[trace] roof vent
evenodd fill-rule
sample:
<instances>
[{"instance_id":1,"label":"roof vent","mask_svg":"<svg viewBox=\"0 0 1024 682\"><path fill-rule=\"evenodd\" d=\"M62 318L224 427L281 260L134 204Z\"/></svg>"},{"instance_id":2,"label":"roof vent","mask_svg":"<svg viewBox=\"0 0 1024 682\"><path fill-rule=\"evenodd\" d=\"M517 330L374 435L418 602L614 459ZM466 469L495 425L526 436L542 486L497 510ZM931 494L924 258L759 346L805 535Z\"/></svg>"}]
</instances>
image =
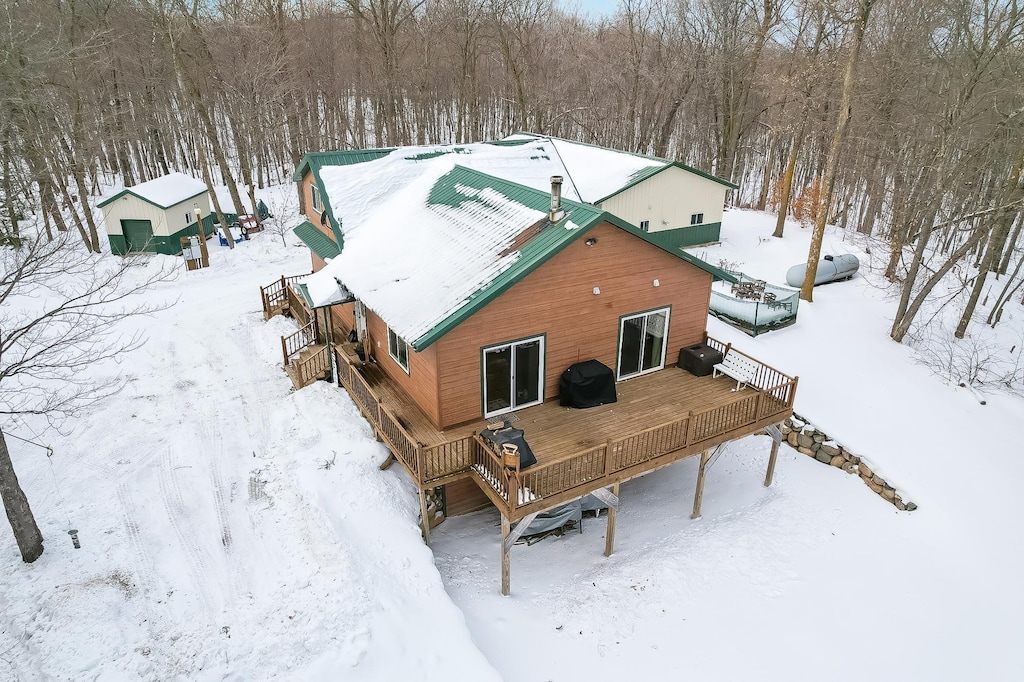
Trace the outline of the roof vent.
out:
<instances>
[{"instance_id":1,"label":"roof vent","mask_svg":"<svg viewBox=\"0 0 1024 682\"><path fill-rule=\"evenodd\" d=\"M551 184L551 200L549 216L549 222L556 223L564 217L565 213L561 207L561 187L563 180L562 176L553 176L550 178Z\"/></svg>"}]
</instances>

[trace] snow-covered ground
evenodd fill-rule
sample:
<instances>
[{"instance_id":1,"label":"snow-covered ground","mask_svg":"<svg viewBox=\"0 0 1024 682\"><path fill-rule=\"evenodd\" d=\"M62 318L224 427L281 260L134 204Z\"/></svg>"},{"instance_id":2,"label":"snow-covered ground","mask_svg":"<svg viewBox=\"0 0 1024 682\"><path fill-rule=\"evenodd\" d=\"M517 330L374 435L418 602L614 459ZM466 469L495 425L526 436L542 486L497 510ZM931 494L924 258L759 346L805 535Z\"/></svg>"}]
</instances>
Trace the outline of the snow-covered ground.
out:
<instances>
[{"instance_id":1,"label":"snow-covered ground","mask_svg":"<svg viewBox=\"0 0 1024 682\"><path fill-rule=\"evenodd\" d=\"M308 252L264 233L230 251L211 242L211 269L181 274L152 293L176 305L135 322L150 340L116 367L130 379L124 392L55 431L39 421L4 423L5 431L53 445L52 463L35 447L8 438L16 467L47 541L45 554L33 565L21 564L11 533L0 527L0 680L413 680L744 679L1018 680L1024 678L1024 660L1017 647L1024 633L1024 551L1018 538L1024 465L1017 436L1024 423L1024 399L990 392L985 406L914 361L914 352L887 339L892 303L875 272L818 289L794 326L752 339L712 319L708 332L800 378L796 409L875 467L921 508L900 513L853 477L783 447L772 488L761 487L770 442L757 436L732 444L709 472L700 520L689 519L697 462L687 460L622 486L614 556L604 558L604 520L586 519L583 532L512 549L512 597L499 596L499 518L491 510L447 520L433 532L430 550L419 539L414 491L397 466L380 473L384 451L343 391L324 383L294 393L280 368L279 337L295 328L287 319L261 320L257 286L308 268ZM727 213L722 245L697 252L711 263L726 259L751 275L782 282L786 268L806 255L808 234L793 224L784 240L770 239L772 217L737 211ZM1019 334L1024 311L1015 303L999 334ZM834 234L824 252L864 252ZM67 519L80 533L82 549L72 548ZM142 271L173 259L156 256Z\"/></svg>"}]
</instances>

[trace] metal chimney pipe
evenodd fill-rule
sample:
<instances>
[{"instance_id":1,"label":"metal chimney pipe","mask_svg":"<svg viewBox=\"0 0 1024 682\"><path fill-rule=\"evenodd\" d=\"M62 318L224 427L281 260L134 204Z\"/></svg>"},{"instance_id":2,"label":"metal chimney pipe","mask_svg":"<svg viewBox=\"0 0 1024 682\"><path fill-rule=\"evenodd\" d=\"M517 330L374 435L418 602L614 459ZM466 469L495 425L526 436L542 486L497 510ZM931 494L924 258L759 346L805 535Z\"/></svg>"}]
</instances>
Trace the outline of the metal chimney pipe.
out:
<instances>
[{"instance_id":1,"label":"metal chimney pipe","mask_svg":"<svg viewBox=\"0 0 1024 682\"><path fill-rule=\"evenodd\" d=\"M561 187L563 180L562 176L553 176L550 178L551 184L551 200L549 218L550 222L557 222L563 217L564 213L561 208L560 199L561 201Z\"/></svg>"}]
</instances>

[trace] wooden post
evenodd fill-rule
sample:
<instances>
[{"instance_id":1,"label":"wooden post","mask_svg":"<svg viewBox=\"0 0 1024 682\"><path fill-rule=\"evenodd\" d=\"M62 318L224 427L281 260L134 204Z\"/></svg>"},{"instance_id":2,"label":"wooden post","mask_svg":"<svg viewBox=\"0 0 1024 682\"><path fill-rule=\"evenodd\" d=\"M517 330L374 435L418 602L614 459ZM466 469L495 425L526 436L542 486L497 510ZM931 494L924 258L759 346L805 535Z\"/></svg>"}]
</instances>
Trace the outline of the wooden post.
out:
<instances>
[{"instance_id":1,"label":"wooden post","mask_svg":"<svg viewBox=\"0 0 1024 682\"><path fill-rule=\"evenodd\" d=\"M421 512L422 522L422 531L425 543L429 546L430 544L430 519L428 513L428 505L426 491L421 488L419 492Z\"/></svg>"},{"instance_id":2,"label":"wooden post","mask_svg":"<svg viewBox=\"0 0 1024 682\"><path fill-rule=\"evenodd\" d=\"M510 594L510 549L506 547L506 540L511 532L511 528L509 518L502 513L501 518L501 589L502 595L507 596Z\"/></svg>"},{"instance_id":3,"label":"wooden post","mask_svg":"<svg viewBox=\"0 0 1024 682\"><path fill-rule=\"evenodd\" d=\"M614 506L609 506L607 520L606 541L605 556L610 557L613 551L615 532L615 526L617 510ZM612 494L619 498L619 484L617 481L612 487Z\"/></svg>"},{"instance_id":4,"label":"wooden post","mask_svg":"<svg viewBox=\"0 0 1024 682\"><path fill-rule=\"evenodd\" d=\"M282 336L281 341L283 357L283 363L286 368L289 363L289 361L287 349L286 338Z\"/></svg>"},{"instance_id":5,"label":"wooden post","mask_svg":"<svg viewBox=\"0 0 1024 682\"><path fill-rule=\"evenodd\" d=\"M772 484L773 475L779 449L780 443L773 439L771 451L768 466L764 483L764 487L768 487Z\"/></svg>"},{"instance_id":6,"label":"wooden post","mask_svg":"<svg viewBox=\"0 0 1024 682\"><path fill-rule=\"evenodd\" d=\"M691 515L691 519L699 519L704 485L705 481L705 473L706 467L709 457L709 450L705 450L701 453L701 457L697 480L694 501L693 511Z\"/></svg>"}]
</instances>

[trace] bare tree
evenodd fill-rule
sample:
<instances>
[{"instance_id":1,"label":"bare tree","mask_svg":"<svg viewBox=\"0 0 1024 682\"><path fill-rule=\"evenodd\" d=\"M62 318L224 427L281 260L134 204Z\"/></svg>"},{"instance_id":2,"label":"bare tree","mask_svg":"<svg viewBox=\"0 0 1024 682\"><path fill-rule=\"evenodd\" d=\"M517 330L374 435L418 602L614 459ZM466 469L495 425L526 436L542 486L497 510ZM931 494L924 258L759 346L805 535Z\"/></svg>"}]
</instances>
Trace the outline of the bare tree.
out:
<instances>
[{"instance_id":1,"label":"bare tree","mask_svg":"<svg viewBox=\"0 0 1024 682\"><path fill-rule=\"evenodd\" d=\"M857 8L852 19L853 25L850 48L845 69L839 113L828 156L808 257L804 281L801 290L800 298L809 302L813 300L813 292L823 237L842 146L852 116L852 100L856 70L865 31L870 14L876 0L858 0Z\"/></svg>"},{"instance_id":2,"label":"bare tree","mask_svg":"<svg viewBox=\"0 0 1024 682\"><path fill-rule=\"evenodd\" d=\"M140 276L134 273L136 260L97 256L84 251L65 231L52 240L25 236L18 247L0 247L0 416L37 414L56 421L116 392L122 386L116 376L105 380L87 376L85 370L137 348L143 339L137 335L123 335L119 326L129 317L154 311L162 307L139 300L139 293L174 274L166 269ZM0 428L0 494L24 560L32 563L43 552L43 539L15 472Z\"/></svg>"}]
</instances>

